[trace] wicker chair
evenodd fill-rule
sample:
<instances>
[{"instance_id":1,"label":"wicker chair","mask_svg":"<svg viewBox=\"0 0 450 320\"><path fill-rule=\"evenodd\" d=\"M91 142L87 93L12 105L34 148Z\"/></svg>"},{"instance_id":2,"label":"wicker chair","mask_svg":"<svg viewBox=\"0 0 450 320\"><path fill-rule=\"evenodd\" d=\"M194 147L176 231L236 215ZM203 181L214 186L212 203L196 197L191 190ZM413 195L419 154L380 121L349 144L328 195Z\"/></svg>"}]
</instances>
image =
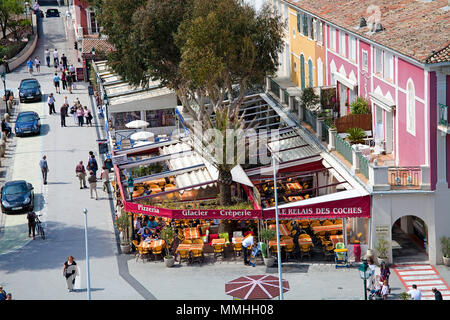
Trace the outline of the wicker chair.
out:
<instances>
[{"instance_id":1,"label":"wicker chair","mask_svg":"<svg viewBox=\"0 0 450 320\"><path fill-rule=\"evenodd\" d=\"M223 259L224 257L224 246L221 244L215 244L213 245L214 257L216 260L217 256L222 256Z\"/></svg>"},{"instance_id":2,"label":"wicker chair","mask_svg":"<svg viewBox=\"0 0 450 320\"><path fill-rule=\"evenodd\" d=\"M191 258L189 252L189 250L180 250L178 251L179 259L180 259L179 262L180 265L183 260L189 263L191 262Z\"/></svg>"}]
</instances>

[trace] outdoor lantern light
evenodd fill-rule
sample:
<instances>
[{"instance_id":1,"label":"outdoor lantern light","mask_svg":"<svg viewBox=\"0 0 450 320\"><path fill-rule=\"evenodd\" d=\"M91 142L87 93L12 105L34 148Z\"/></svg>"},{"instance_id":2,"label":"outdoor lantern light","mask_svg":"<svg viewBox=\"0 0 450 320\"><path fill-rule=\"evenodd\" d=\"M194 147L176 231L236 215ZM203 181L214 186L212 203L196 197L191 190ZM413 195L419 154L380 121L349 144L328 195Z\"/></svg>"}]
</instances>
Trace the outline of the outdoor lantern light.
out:
<instances>
[{"instance_id":1,"label":"outdoor lantern light","mask_svg":"<svg viewBox=\"0 0 450 320\"><path fill-rule=\"evenodd\" d=\"M132 200L132 196L134 189L134 181L130 173L127 183L127 187L130 195L130 199Z\"/></svg>"},{"instance_id":2,"label":"outdoor lantern light","mask_svg":"<svg viewBox=\"0 0 450 320\"><path fill-rule=\"evenodd\" d=\"M363 259L363 262L359 267L360 276L363 281L364 287L364 300L367 300L367 296L366 283L367 279L369 279L372 275L373 272L369 267L366 259Z\"/></svg>"}]
</instances>

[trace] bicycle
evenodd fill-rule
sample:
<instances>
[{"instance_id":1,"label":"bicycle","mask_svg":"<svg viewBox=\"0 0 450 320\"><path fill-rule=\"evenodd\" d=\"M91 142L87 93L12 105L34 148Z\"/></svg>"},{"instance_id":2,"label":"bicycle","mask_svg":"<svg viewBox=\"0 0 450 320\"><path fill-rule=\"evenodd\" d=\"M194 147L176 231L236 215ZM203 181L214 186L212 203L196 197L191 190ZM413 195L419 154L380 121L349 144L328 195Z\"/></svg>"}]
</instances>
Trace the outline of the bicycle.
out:
<instances>
[{"instance_id":1,"label":"bicycle","mask_svg":"<svg viewBox=\"0 0 450 320\"><path fill-rule=\"evenodd\" d=\"M45 239L45 232L41 222L37 216L36 219L36 229L38 236L39 234L44 241Z\"/></svg>"}]
</instances>

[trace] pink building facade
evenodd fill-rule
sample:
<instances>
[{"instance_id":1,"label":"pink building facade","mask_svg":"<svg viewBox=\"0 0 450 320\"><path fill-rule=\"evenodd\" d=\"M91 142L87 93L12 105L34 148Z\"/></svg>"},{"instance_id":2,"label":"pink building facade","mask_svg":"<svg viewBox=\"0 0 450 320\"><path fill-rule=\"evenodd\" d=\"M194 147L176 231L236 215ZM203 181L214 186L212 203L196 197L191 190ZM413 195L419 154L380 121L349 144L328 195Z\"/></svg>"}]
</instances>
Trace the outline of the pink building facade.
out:
<instances>
[{"instance_id":1,"label":"pink building facade","mask_svg":"<svg viewBox=\"0 0 450 320\"><path fill-rule=\"evenodd\" d=\"M80 41L84 36L91 35L97 35L99 26L98 27L95 11L90 7L88 3L82 0L74 0L71 7L72 17L76 38Z\"/></svg>"}]
</instances>

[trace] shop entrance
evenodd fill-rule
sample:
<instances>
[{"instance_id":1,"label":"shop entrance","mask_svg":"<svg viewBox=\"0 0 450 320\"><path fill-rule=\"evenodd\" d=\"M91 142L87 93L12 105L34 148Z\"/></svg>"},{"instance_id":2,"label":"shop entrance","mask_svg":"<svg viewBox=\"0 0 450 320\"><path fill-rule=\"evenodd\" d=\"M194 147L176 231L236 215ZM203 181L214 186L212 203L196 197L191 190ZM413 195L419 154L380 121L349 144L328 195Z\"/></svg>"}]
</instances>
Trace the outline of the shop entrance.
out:
<instances>
[{"instance_id":1,"label":"shop entrance","mask_svg":"<svg viewBox=\"0 0 450 320\"><path fill-rule=\"evenodd\" d=\"M392 227L392 247L393 263L429 263L428 250L428 233L426 224L423 220L415 216L404 216L397 220Z\"/></svg>"}]
</instances>

